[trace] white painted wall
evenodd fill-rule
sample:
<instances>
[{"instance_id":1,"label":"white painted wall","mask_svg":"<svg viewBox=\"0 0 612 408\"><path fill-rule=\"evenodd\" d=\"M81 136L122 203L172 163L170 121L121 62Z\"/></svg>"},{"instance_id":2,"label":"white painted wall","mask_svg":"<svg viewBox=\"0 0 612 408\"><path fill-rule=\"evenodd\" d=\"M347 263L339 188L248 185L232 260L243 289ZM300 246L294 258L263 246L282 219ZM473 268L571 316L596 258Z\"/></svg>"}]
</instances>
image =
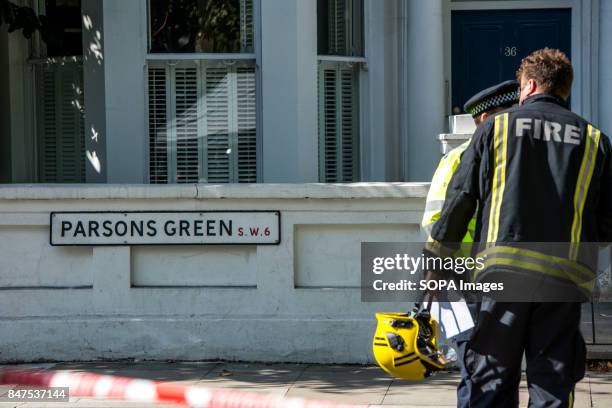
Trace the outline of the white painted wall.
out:
<instances>
[{"instance_id":1,"label":"white painted wall","mask_svg":"<svg viewBox=\"0 0 612 408\"><path fill-rule=\"evenodd\" d=\"M371 338L375 325L375 311L408 311L412 304L366 303L360 302L360 241L420 241L419 226L428 185L365 183L350 185L309 184L178 186L0 186L0 361L83 360L133 358L156 359L213 359L332 363L372 363ZM145 210L281 210L281 242L280 246L53 247L49 245L49 213L53 211Z\"/></svg>"},{"instance_id":2,"label":"white painted wall","mask_svg":"<svg viewBox=\"0 0 612 408\"><path fill-rule=\"evenodd\" d=\"M263 161L263 182L269 183L286 182L318 182L317 70L316 1L288 0L263 0L261 4L261 38L262 101L263 157L258 158Z\"/></svg>"}]
</instances>

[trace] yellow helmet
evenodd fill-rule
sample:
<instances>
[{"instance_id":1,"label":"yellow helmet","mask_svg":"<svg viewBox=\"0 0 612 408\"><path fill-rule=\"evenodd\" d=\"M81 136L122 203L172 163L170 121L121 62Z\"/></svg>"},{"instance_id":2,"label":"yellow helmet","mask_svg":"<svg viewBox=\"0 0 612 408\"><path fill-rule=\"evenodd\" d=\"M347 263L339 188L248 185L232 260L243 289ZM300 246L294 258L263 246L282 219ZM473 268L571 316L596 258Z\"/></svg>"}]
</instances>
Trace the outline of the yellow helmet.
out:
<instances>
[{"instance_id":1,"label":"yellow helmet","mask_svg":"<svg viewBox=\"0 0 612 408\"><path fill-rule=\"evenodd\" d=\"M438 347L437 341L438 333L438 323L432 319L429 312L412 314L400 313L377 313L376 317L378 322L373 341L373 352L378 365L389 374L396 378L416 381L425 379L434 372L445 368L447 361Z\"/></svg>"}]
</instances>

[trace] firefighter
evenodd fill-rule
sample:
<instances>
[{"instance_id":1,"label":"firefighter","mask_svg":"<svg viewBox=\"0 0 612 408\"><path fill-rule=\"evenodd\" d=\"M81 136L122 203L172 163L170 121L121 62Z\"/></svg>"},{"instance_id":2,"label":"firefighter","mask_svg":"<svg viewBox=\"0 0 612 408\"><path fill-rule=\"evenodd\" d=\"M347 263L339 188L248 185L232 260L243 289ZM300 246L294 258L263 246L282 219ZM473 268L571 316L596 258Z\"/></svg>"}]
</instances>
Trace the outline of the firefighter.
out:
<instances>
[{"instance_id":1,"label":"firefighter","mask_svg":"<svg viewBox=\"0 0 612 408\"><path fill-rule=\"evenodd\" d=\"M517 407L522 355L526 357L530 407L573 407L575 384L584 377L586 352L584 340L579 330L581 305L594 281L593 254L581 242L610 242L612 238L612 148L609 140L598 128L569 110L567 104L573 79L572 65L565 54L558 50L546 48L534 52L523 59L517 73L520 89L519 106L491 116L480 124L465 150L449 184L441 214L431 231L425 251L432 256L454 251L465 235L472 216L477 211L473 252L486 256L485 269L478 272L479 279L512 278L515 290L533 291L535 281L546 295L538 301L501 302L487 295L483 297L474 331L467 344L463 360L466 380L470 385L468 398L470 407ZM552 254L541 248L529 248L525 243L567 243L563 254ZM554 298L555 303L545 302L556 287L573 289L584 296Z\"/></svg>"},{"instance_id":2,"label":"firefighter","mask_svg":"<svg viewBox=\"0 0 612 408\"><path fill-rule=\"evenodd\" d=\"M426 201L426 207L421 226L429 234L433 226L440 216L448 184L461 159L463 153L469 144L469 140L453 149L442 158L433 177ZM515 80L508 80L483 90L471 97L464 105L464 111L470 114L477 126L486 120L491 115L506 109L518 103L519 99L519 83ZM457 389L458 407L469 407L469 386L462 362L466 344L471 334L471 330L459 334L453 339L456 344L458 358L457 362L462 373L462 377ZM468 230L462 241L466 250L473 241L476 224L476 220L473 216L468 225ZM471 312L475 314L476 304L469 304Z\"/></svg>"}]
</instances>

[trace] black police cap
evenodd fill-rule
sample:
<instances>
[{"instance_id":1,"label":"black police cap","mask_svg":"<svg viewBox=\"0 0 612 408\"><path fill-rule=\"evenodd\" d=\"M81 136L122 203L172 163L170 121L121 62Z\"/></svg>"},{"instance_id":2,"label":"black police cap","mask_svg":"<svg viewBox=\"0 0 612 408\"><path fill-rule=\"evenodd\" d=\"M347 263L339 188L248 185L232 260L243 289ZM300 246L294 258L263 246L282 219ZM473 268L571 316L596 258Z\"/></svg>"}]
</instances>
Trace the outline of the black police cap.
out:
<instances>
[{"instance_id":1,"label":"black police cap","mask_svg":"<svg viewBox=\"0 0 612 408\"><path fill-rule=\"evenodd\" d=\"M499 107L509 107L519 102L519 83L515 80L508 80L479 92L470 98L464 105L464 111L465 111L475 117L483 113Z\"/></svg>"}]
</instances>

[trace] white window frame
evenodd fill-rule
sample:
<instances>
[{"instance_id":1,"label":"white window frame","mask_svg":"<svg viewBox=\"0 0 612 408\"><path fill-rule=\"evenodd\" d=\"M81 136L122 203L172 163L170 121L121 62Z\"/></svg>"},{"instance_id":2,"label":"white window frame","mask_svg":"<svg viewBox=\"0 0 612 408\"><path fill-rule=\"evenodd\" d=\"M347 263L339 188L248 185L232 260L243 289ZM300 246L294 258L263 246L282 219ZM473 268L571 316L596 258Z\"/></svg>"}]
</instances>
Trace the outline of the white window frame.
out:
<instances>
[{"instance_id":1,"label":"white window frame","mask_svg":"<svg viewBox=\"0 0 612 408\"><path fill-rule=\"evenodd\" d=\"M262 161L263 155L262 126L262 94L261 55L261 0L253 0L253 53L150 53L150 46L150 0L147 0L145 34L147 51L144 69L145 73L145 83L148 84L148 65L163 62L171 64L179 64L185 61L211 61L224 62L230 64L234 61L252 61L255 67L256 111L256 183L261 183L263 179L263 165ZM147 152L145 161L146 171L146 183L151 185L150 160L149 104L149 93L147 84L145 92L146 107L145 111L146 131L145 146ZM203 174L204 160L200 160L200 174ZM198 148L198 155L203 156L203 149ZM173 153L169 149L168 156Z\"/></svg>"}]
</instances>

